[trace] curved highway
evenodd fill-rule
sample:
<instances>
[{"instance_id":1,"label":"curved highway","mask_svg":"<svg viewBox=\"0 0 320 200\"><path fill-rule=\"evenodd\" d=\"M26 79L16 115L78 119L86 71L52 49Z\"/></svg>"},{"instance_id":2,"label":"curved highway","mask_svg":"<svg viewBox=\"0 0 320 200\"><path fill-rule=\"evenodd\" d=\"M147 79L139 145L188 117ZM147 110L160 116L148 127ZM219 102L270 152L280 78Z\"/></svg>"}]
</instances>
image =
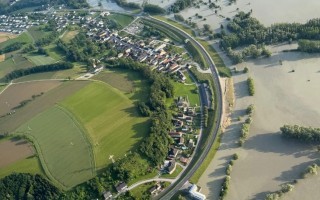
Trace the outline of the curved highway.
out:
<instances>
[{"instance_id":1,"label":"curved highway","mask_svg":"<svg viewBox=\"0 0 320 200\"><path fill-rule=\"evenodd\" d=\"M201 165L208 154L218 134L222 120L223 101L222 96L222 90L218 72L212 59L208 53L200 43L194 39L194 38L184 31L172 25L160 20L150 17L144 17L145 19L153 21L155 23L160 24L169 29L173 29L181 35L187 39L201 51L201 53L204 57L210 68L211 72L213 76L213 83L214 81L213 89L215 90L216 116L216 121L215 126L213 131L209 137L206 145L203 150L202 149L202 153L198 159L193 165L189 165L182 175L181 173L181 178L179 179L156 197L156 199L160 199L167 200L171 198L192 176ZM201 152L197 152L194 154L201 153ZM201 149L197 150L201 151Z\"/></svg>"}]
</instances>

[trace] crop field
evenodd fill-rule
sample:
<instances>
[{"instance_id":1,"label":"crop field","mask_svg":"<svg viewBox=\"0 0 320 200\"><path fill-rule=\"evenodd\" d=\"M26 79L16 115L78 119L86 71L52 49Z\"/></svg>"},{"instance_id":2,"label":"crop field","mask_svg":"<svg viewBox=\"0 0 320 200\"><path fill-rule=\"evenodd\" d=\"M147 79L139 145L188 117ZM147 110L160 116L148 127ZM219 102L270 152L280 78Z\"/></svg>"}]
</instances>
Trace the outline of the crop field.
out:
<instances>
[{"instance_id":1,"label":"crop field","mask_svg":"<svg viewBox=\"0 0 320 200\"><path fill-rule=\"evenodd\" d=\"M38 158L34 156L35 157L29 157L11 164L7 166L0 168L0 178L2 178L14 172L19 173L27 173L44 175L41 165Z\"/></svg>"},{"instance_id":2,"label":"crop field","mask_svg":"<svg viewBox=\"0 0 320 200\"><path fill-rule=\"evenodd\" d=\"M24 124L16 130L15 134L24 134L31 139L34 143L41 161L43 168L50 179L53 179L53 182L58 182L66 188L70 188L93 177L94 173L94 166L92 150L89 141L87 140L85 131L70 113L58 106L54 106L43 112Z\"/></svg>"},{"instance_id":3,"label":"crop field","mask_svg":"<svg viewBox=\"0 0 320 200\"><path fill-rule=\"evenodd\" d=\"M0 141L0 169L18 161L33 155L34 153L32 147L27 141L23 140L22 140L6 139L8 140Z\"/></svg>"},{"instance_id":4,"label":"crop field","mask_svg":"<svg viewBox=\"0 0 320 200\"><path fill-rule=\"evenodd\" d=\"M17 37L17 35L3 32L0 32L0 43L4 42L10 39L12 39L16 37Z\"/></svg>"},{"instance_id":5,"label":"crop field","mask_svg":"<svg viewBox=\"0 0 320 200\"><path fill-rule=\"evenodd\" d=\"M27 59L36 65L42 65L51 64L56 62L56 60L55 60L49 56L41 55L29 55L25 57L27 58Z\"/></svg>"},{"instance_id":6,"label":"crop field","mask_svg":"<svg viewBox=\"0 0 320 200\"><path fill-rule=\"evenodd\" d=\"M69 81L65 82L58 87L51 90L47 92L42 96L37 98L21 108L16 110L15 114L5 116L0 118L0 123L1 131L7 132L11 132L16 130L20 126L38 114L51 107L57 103L57 102L61 101L66 97L85 86L90 82L87 81ZM11 99L8 99L9 98L4 96L5 92L0 95L0 98L7 98L8 102L12 101L16 98L18 98L19 94L23 92L25 88L22 83L18 85L22 87L16 89L17 92L15 96L11 94ZM38 84L37 87L41 87L41 84L45 84L45 81ZM37 91L36 86L32 91Z\"/></svg>"},{"instance_id":7,"label":"crop field","mask_svg":"<svg viewBox=\"0 0 320 200\"><path fill-rule=\"evenodd\" d=\"M77 30L73 31L68 31L63 35L62 39L64 42L68 42L76 36L79 32L80 31L75 31Z\"/></svg>"},{"instance_id":8,"label":"crop field","mask_svg":"<svg viewBox=\"0 0 320 200\"><path fill-rule=\"evenodd\" d=\"M116 159L124 156L127 152L135 149L136 145L142 138L146 136L148 129L148 119L140 117L138 112L132 101L125 95L123 93L107 84L99 82L95 82L90 84L73 95L65 99L62 103L62 105L72 112L84 125L89 134L94 147L93 147L95 156L96 166L98 168L104 167L112 162L112 159Z\"/></svg>"},{"instance_id":9,"label":"crop field","mask_svg":"<svg viewBox=\"0 0 320 200\"><path fill-rule=\"evenodd\" d=\"M9 58L2 62L0 62L0 81L3 82L3 77L8 73L16 69L18 69L30 67L35 65L29 61L25 58L20 55L16 54L15 56L14 54L12 58Z\"/></svg>"},{"instance_id":10,"label":"crop field","mask_svg":"<svg viewBox=\"0 0 320 200\"><path fill-rule=\"evenodd\" d=\"M0 44L0 48L2 48L10 44L12 44L16 42L31 43L33 42L32 38L26 33L23 33L21 34L17 37L6 41L1 43Z\"/></svg>"},{"instance_id":11,"label":"crop field","mask_svg":"<svg viewBox=\"0 0 320 200\"><path fill-rule=\"evenodd\" d=\"M0 116L2 116L7 113L12 109L20 104L20 102L24 101L25 100L32 99L32 95L38 95L43 92L44 93L45 93L59 86L62 83L59 81L45 81L40 83L38 82L32 82L17 84L10 85L0 96Z\"/></svg>"},{"instance_id":12,"label":"crop field","mask_svg":"<svg viewBox=\"0 0 320 200\"><path fill-rule=\"evenodd\" d=\"M137 72L131 71L133 70L121 69L108 69L98 74L97 76L93 77L94 79L102 81L123 92L132 100L135 101L137 100L142 101L146 101L148 97L147 98L148 85L147 81Z\"/></svg>"}]
</instances>

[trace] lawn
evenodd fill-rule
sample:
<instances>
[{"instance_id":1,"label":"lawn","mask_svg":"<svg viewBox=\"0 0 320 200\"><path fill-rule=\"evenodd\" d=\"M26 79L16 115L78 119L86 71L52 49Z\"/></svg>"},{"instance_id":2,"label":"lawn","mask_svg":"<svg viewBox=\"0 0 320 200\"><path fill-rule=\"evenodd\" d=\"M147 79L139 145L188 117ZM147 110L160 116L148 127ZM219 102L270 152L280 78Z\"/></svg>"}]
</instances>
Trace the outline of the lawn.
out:
<instances>
[{"instance_id":1,"label":"lawn","mask_svg":"<svg viewBox=\"0 0 320 200\"><path fill-rule=\"evenodd\" d=\"M33 157L26 158L22 160L16 162L8 166L1 168L0 169L0 178L2 178L14 172L21 173L27 173L44 175L41 165L37 157L33 156Z\"/></svg>"},{"instance_id":2,"label":"lawn","mask_svg":"<svg viewBox=\"0 0 320 200\"><path fill-rule=\"evenodd\" d=\"M132 16L123 14L114 13L110 15L109 14L108 18L117 21L117 22L120 26L124 28L125 27L131 23L134 19Z\"/></svg>"},{"instance_id":3,"label":"lawn","mask_svg":"<svg viewBox=\"0 0 320 200\"><path fill-rule=\"evenodd\" d=\"M48 55L55 60L60 61L58 60L62 60L66 57L65 56L64 52L61 51L56 45L57 44L51 44L49 45L45 47L44 47L47 51Z\"/></svg>"},{"instance_id":4,"label":"lawn","mask_svg":"<svg viewBox=\"0 0 320 200\"><path fill-rule=\"evenodd\" d=\"M18 128L15 132L15 134L24 134L32 140L35 146L45 173L53 182L64 189L68 189L89 179L94 176L94 159L91 146L86 136L85 130L81 126L70 113L58 106L54 106L36 116Z\"/></svg>"},{"instance_id":5,"label":"lawn","mask_svg":"<svg viewBox=\"0 0 320 200\"><path fill-rule=\"evenodd\" d=\"M177 164L176 169L172 174L165 174L161 175L161 178L167 178L174 179L175 178L182 172L183 168L179 165L178 166Z\"/></svg>"},{"instance_id":6,"label":"lawn","mask_svg":"<svg viewBox=\"0 0 320 200\"><path fill-rule=\"evenodd\" d=\"M149 126L147 118L140 117L138 112L132 101L120 91L103 82L94 82L79 91L66 99L62 103L62 105L71 111L84 125L88 132L93 143L96 163L97 168L101 168L112 162L112 155L114 159L121 158L128 152L136 149L137 145L147 134Z\"/></svg>"},{"instance_id":7,"label":"lawn","mask_svg":"<svg viewBox=\"0 0 320 200\"><path fill-rule=\"evenodd\" d=\"M148 183L147 183L140 185L135 188L131 190L130 189L130 193L134 198L135 199L151 199L150 193L149 190L150 189L154 186L155 186L156 183L154 182L150 182Z\"/></svg>"},{"instance_id":8,"label":"lawn","mask_svg":"<svg viewBox=\"0 0 320 200\"><path fill-rule=\"evenodd\" d=\"M48 56L42 55L29 55L25 57L28 59L28 60L36 65L44 65L51 64L56 62L57 61L52 58Z\"/></svg>"},{"instance_id":9,"label":"lawn","mask_svg":"<svg viewBox=\"0 0 320 200\"><path fill-rule=\"evenodd\" d=\"M231 77L231 73L230 69L226 67L223 61L219 55L213 47L206 41L202 40L198 40L198 41L207 51L214 62L219 72L220 76L227 77Z\"/></svg>"},{"instance_id":10,"label":"lawn","mask_svg":"<svg viewBox=\"0 0 320 200\"><path fill-rule=\"evenodd\" d=\"M16 42L31 43L33 42L32 38L26 33L23 33L21 34L17 37L6 41L1 43L0 44L0 48L3 48L9 45L10 44L12 44Z\"/></svg>"},{"instance_id":11,"label":"lawn","mask_svg":"<svg viewBox=\"0 0 320 200\"><path fill-rule=\"evenodd\" d=\"M178 22L171 19L165 18L167 17L159 16L152 16L155 18L161 20L170 24L185 31L186 32L190 35L192 36L196 36L195 35L194 31L190 28L187 28L189 27L183 25Z\"/></svg>"}]
</instances>

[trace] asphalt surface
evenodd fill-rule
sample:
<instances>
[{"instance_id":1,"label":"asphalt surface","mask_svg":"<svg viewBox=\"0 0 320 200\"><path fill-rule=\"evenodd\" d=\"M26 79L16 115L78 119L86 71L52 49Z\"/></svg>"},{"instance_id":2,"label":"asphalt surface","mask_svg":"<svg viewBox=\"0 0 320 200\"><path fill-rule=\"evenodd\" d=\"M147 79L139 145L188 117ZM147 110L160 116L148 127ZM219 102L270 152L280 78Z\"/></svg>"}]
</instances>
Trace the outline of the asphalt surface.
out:
<instances>
[{"instance_id":1,"label":"asphalt surface","mask_svg":"<svg viewBox=\"0 0 320 200\"><path fill-rule=\"evenodd\" d=\"M220 127L222 120L223 101L222 96L222 92L221 85L219 77L218 72L213 61L208 53L201 44L197 42L194 38L187 33L180 29L172 25L154 18L148 17L144 18L154 22L160 24L169 29L171 29L177 32L183 36L199 48L201 52L209 66L212 74L214 83L213 88L215 91L216 97L215 95L216 111L216 125L213 131L209 137L206 145L204 149L199 148L195 154L196 155L200 153L201 155L195 163L192 160L187 168L176 182L172 184L165 190L154 199L168 200L172 198L174 194L178 192L181 187L190 179L203 162L208 154L213 144L217 137Z\"/></svg>"}]
</instances>

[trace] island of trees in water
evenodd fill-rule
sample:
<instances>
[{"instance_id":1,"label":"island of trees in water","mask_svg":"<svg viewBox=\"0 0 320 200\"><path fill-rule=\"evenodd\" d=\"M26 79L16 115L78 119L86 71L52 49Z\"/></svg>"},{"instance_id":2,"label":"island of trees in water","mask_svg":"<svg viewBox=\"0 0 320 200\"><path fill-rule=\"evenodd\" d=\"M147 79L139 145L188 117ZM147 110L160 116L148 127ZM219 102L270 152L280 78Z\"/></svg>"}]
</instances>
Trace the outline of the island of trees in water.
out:
<instances>
[{"instance_id":1,"label":"island of trees in water","mask_svg":"<svg viewBox=\"0 0 320 200\"><path fill-rule=\"evenodd\" d=\"M223 28L220 33L215 34L216 37L221 38L220 45L221 48L227 51L227 53L235 63L240 63L247 57L271 56L269 52L265 49L264 45L277 44L277 43L286 42L299 41L299 50L307 52L320 52L319 42L320 44L320 19L313 19L304 24L298 23L280 23L269 26L271 27L266 27L260 23L257 19L252 17L250 11L249 13L239 12L227 25L227 30L231 33L227 34ZM240 47L245 47L250 46L241 51L234 51L233 49Z\"/></svg>"}]
</instances>

